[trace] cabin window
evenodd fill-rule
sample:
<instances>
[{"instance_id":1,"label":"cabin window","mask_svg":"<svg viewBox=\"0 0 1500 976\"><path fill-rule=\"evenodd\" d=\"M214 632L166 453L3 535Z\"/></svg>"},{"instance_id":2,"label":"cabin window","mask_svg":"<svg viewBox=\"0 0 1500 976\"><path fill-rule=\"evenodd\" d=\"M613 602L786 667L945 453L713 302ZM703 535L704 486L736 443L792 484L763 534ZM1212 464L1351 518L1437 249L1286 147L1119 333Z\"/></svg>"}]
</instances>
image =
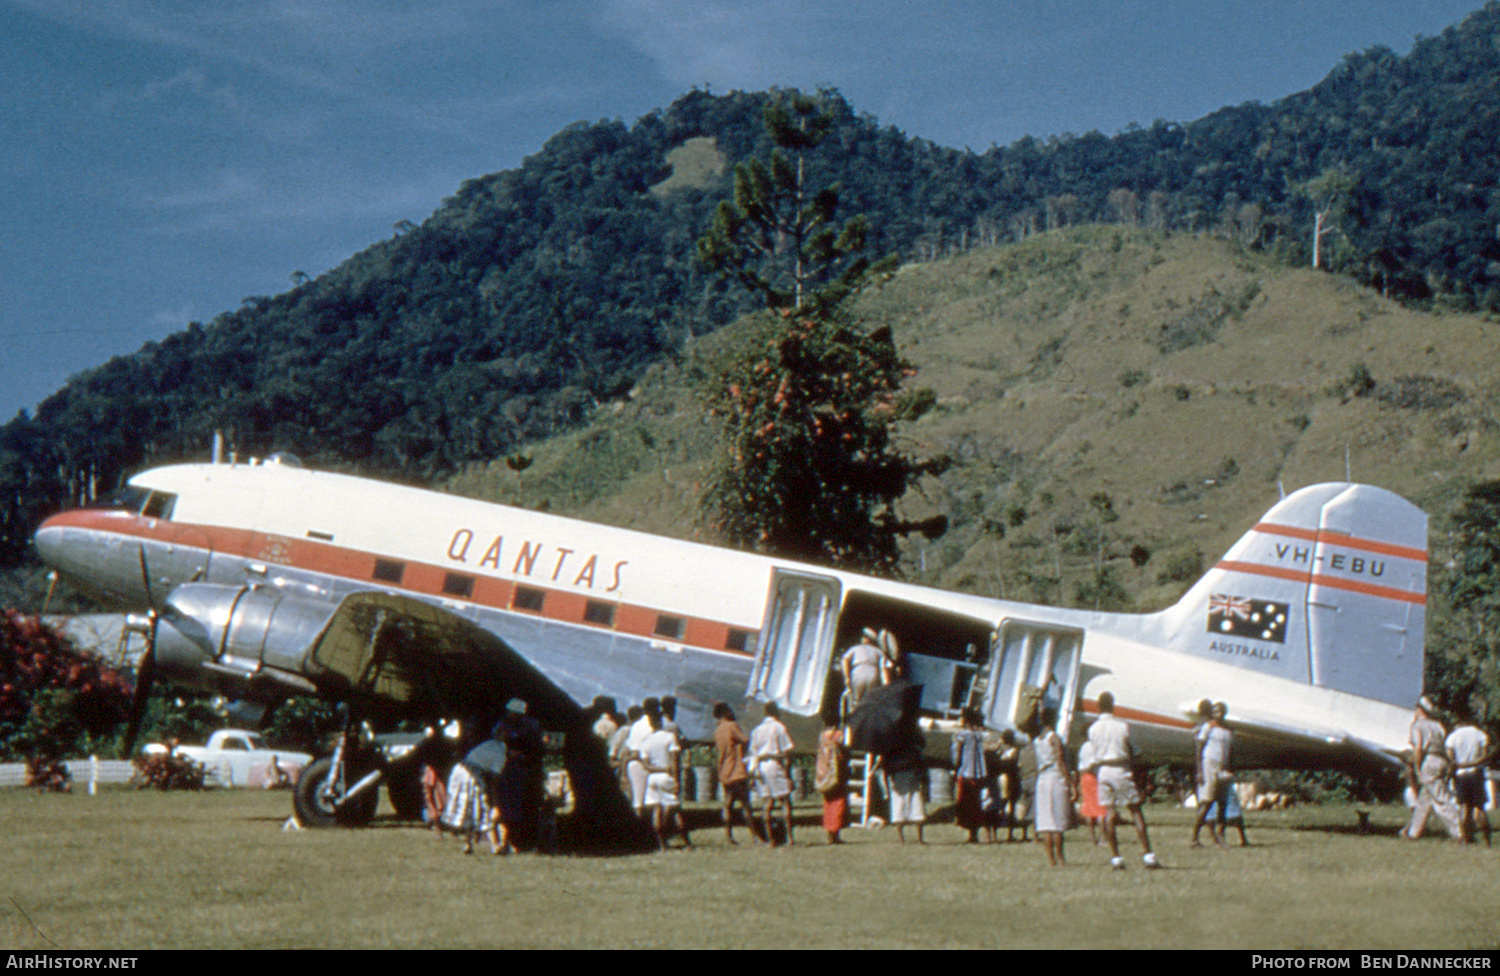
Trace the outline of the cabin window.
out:
<instances>
[{"instance_id":1,"label":"cabin window","mask_svg":"<svg viewBox=\"0 0 1500 976\"><path fill-rule=\"evenodd\" d=\"M748 652L754 650L756 632L730 628L725 645L726 649L735 651Z\"/></svg>"},{"instance_id":2,"label":"cabin window","mask_svg":"<svg viewBox=\"0 0 1500 976\"><path fill-rule=\"evenodd\" d=\"M542 612L545 596L545 591L529 587L517 586L512 603L514 609L536 612Z\"/></svg>"},{"instance_id":3,"label":"cabin window","mask_svg":"<svg viewBox=\"0 0 1500 976\"><path fill-rule=\"evenodd\" d=\"M449 573L445 574L442 592L446 595L469 599L473 593L475 578L464 574Z\"/></svg>"},{"instance_id":4,"label":"cabin window","mask_svg":"<svg viewBox=\"0 0 1500 976\"><path fill-rule=\"evenodd\" d=\"M146 517L170 520L177 496L171 493L152 491L145 500L140 513Z\"/></svg>"},{"instance_id":5,"label":"cabin window","mask_svg":"<svg viewBox=\"0 0 1500 976\"><path fill-rule=\"evenodd\" d=\"M375 580L398 585L403 579L405 566L403 562L376 558L372 576Z\"/></svg>"},{"instance_id":6,"label":"cabin window","mask_svg":"<svg viewBox=\"0 0 1500 976\"><path fill-rule=\"evenodd\" d=\"M604 626L612 626L614 622L616 604L591 600L586 602L584 613L584 621Z\"/></svg>"},{"instance_id":7,"label":"cabin window","mask_svg":"<svg viewBox=\"0 0 1500 976\"><path fill-rule=\"evenodd\" d=\"M685 620L679 617L664 615L658 615L654 630L655 635L679 641L685 635Z\"/></svg>"}]
</instances>

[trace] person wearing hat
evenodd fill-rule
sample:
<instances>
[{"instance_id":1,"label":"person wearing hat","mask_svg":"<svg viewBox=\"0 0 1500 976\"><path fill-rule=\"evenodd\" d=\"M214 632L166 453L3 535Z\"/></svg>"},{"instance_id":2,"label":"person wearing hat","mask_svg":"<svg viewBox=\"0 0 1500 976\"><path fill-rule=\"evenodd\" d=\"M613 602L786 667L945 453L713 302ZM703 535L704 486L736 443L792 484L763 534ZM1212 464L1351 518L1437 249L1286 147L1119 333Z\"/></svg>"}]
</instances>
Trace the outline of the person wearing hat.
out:
<instances>
[{"instance_id":1,"label":"person wearing hat","mask_svg":"<svg viewBox=\"0 0 1500 976\"><path fill-rule=\"evenodd\" d=\"M495 726L492 737L506 745L506 763L499 775L495 803L501 828L501 851L508 854L517 845L529 848L535 845L545 775L544 762L544 740L540 723L528 715L526 701L514 697L507 703L506 713Z\"/></svg>"},{"instance_id":2,"label":"person wearing hat","mask_svg":"<svg viewBox=\"0 0 1500 976\"><path fill-rule=\"evenodd\" d=\"M849 696L848 707L851 712L856 708L868 691L889 681L889 675L885 657L878 643L879 634L874 628L864 627L860 641L846 650L840 659L840 667Z\"/></svg>"},{"instance_id":3,"label":"person wearing hat","mask_svg":"<svg viewBox=\"0 0 1500 976\"><path fill-rule=\"evenodd\" d=\"M1437 709L1431 699L1424 695L1418 700L1410 730L1411 755L1408 762L1416 778L1418 796L1408 825L1402 834L1409 840L1420 839L1430 814L1436 812L1451 837L1460 842L1463 838L1457 809L1447 783L1451 765L1445 742L1446 734L1442 724L1436 720Z\"/></svg>"}]
</instances>

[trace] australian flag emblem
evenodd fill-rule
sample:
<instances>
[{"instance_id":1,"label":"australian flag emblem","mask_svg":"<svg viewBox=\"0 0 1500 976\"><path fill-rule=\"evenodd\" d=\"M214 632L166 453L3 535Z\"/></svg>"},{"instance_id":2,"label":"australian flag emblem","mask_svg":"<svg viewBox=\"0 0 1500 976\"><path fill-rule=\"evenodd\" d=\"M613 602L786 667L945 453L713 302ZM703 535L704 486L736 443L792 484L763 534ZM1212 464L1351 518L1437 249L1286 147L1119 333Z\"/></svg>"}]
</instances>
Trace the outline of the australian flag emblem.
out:
<instances>
[{"instance_id":1,"label":"australian flag emblem","mask_svg":"<svg viewBox=\"0 0 1500 976\"><path fill-rule=\"evenodd\" d=\"M1285 642L1288 607L1285 603L1213 593L1209 599L1207 630L1215 634L1281 643Z\"/></svg>"}]
</instances>

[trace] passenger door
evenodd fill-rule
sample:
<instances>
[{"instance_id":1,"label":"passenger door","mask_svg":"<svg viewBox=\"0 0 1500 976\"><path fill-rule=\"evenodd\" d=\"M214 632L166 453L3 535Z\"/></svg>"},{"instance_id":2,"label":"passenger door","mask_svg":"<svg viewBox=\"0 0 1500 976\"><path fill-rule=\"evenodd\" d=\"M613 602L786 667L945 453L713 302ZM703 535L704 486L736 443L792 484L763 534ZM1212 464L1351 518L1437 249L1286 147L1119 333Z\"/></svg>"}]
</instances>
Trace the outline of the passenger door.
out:
<instances>
[{"instance_id":1,"label":"passenger door","mask_svg":"<svg viewBox=\"0 0 1500 976\"><path fill-rule=\"evenodd\" d=\"M1058 732L1066 739L1077 695L1084 633L1081 629L1014 618L1003 618L997 628L991 650L988 676L981 707L987 726L998 729L1017 728L1024 716L1027 687L1041 689L1042 704L1058 710Z\"/></svg>"},{"instance_id":2,"label":"passenger door","mask_svg":"<svg viewBox=\"0 0 1500 976\"><path fill-rule=\"evenodd\" d=\"M841 585L836 578L778 569L773 571L770 595L750 678L748 696L764 701L774 701L782 708L799 715L814 715L820 710L831 665L840 607Z\"/></svg>"}]
</instances>

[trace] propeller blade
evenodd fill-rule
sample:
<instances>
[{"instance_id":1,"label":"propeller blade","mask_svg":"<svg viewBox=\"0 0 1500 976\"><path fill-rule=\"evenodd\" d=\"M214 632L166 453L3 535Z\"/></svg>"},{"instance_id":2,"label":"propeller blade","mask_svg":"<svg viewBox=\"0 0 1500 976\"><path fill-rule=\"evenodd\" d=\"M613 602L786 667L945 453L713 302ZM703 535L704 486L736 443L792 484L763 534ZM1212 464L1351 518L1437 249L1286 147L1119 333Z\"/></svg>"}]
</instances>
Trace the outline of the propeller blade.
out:
<instances>
[{"instance_id":1,"label":"propeller blade","mask_svg":"<svg viewBox=\"0 0 1500 976\"><path fill-rule=\"evenodd\" d=\"M138 550L139 561L144 591L148 606L154 618L158 610L153 593L145 546L141 543ZM154 652L154 643L155 625L153 618L152 641L148 648L148 653Z\"/></svg>"},{"instance_id":2,"label":"propeller blade","mask_svg":"<svg viewBox=\"0 0 1500 976\"><path fill-rule=\"evenodd\" d=\"M150 624L147 636L147 647L137 664L136 681L127 728L126 738L123 746L125 758L129 758L133 752L139 734L155 676L155 651L159 616L153 608L150 615Z\"/></svg>"}]
</instances>

